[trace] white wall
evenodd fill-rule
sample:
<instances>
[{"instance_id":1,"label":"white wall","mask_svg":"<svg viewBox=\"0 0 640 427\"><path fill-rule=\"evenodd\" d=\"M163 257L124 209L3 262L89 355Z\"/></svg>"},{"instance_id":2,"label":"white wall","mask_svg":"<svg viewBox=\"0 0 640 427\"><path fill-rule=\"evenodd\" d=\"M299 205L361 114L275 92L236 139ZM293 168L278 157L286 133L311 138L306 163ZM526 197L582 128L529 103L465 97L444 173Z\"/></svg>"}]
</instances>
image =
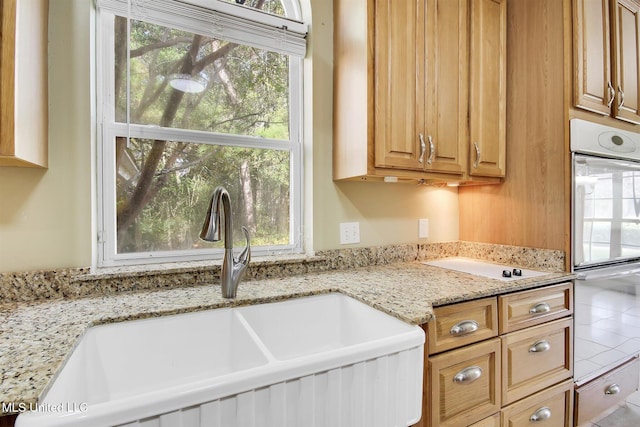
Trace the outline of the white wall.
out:
<instances>
[{"instance_id":1,"label":"white wall","mask_svg":"<svg viewBox=\"0 0 640 427\"><path fill-rule=\"evenodd\" d=\"M51 0L50 4L49 87L50 118L49 169L45 171L32 169L0 168L0 272L72 267L91 266L93 233L92 228L94 178L93 167L92 70L93 30L90 17L93 2L88 0ZM456 189L394 184L353 182L335 183L331 180L332 157L332 2L325 0L302 0L312 5L305 4L305 15L313 17L305 75L312 80L311 90L306 91L305 102L307 107L306 128L306 238L309 251L344 247L339 244L339 222L360 221L361 246L374 246L399 243L417 243L418 218L430 218L430 241L458 240L458 201Z\"/></svg>"}]
</instances>

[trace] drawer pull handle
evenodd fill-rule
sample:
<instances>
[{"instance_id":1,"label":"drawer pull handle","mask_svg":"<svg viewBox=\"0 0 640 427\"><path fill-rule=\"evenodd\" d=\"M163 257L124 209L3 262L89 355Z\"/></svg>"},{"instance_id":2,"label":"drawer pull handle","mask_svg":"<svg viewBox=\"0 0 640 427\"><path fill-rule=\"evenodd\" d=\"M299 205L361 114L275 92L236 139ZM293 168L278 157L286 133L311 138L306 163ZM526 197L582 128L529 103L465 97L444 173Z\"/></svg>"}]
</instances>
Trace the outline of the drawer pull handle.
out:
<instances>
[{"instance_id":1,"label":"drawer pull handle","mask_svg":"<svg viewBox=\"0 0 640 427\"><path fill-rule=\"evenodd\" d=\"M547 313L551 311L551 308L549 304L545 302L541 303L539 303L533 306L530 310L530 314L535 314L533 315Z\"/></svg>"},{"instance_id":2,"label":"drawer pull handle","mask_svg":"<svg viewBox=\"0 0 640 427\"><path fill-rule=\"evenodd\" d=\"M453 326L450 330L450 334L454 336L461 336L469 334L475 332L479 329L479 323L473 320L466 320L459 322Z\"/></svg>"},{"instance_id":3,"label":"drawer pull handle","mask_svg":"<svg viewBox=\"0 0 640 427\"><path fill-rule=\"evenodd\" d=\"M453 378L453 382L460 384L467 384L472 382L476 380L481 377L482 373L482 369L478 366L473 366L464 369L457 373Z\"/></svg>"},{"instance_id":4,"label":"drawer pull handle","mask_svg":"<svg viewBox=\"0 0 640 427\"><path fill-rule=\"evenodd\" d=\"M605 391L605 394L608 395L616 395L620 393L621 391L621 389L619 385L614 383L615 384L610 385Z\"/></svg>"},{"instance_id":5,"label":"drawer pull handle","mask_svg":"<svg viewBox=\"0 0 640 427\"><path fill-rule=\"evenodd\" d=\"M540 340L535 343L529 348L529 352L532 353L540 353L548 351L552 348L549 342L545 340Z\"/></svg>"},{"instance_id":6,"label":"drawer pull handle","mask_svg":"<svg viewBox=\"0 0 640 427\"><path fill-rule=\"evenodd\" d=\"M551 409L548 407L542 407L535 412L531 415L530 420L532 422L538 422L547 420L551 418L552 412L551 414Z\"/></svg>"}]
</instances>

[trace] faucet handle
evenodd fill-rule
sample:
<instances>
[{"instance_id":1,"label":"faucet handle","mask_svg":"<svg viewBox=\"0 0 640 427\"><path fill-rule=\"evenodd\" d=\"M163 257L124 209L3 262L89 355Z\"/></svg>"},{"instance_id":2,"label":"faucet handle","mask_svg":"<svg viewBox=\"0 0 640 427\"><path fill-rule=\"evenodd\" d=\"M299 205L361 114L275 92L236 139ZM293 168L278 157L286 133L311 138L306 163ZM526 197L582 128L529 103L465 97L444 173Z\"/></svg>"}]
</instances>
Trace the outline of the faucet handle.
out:
<instances>
[{"instance_id":1,"label":"faucet handle","mask_svg":"<svg viewBox=\"0 0 640 427\"><path fill-rule=\"evenodd\" d=\"M238 263L244 265L242 266L247 266L250 260L251 256L250 235L248 229L244 226L242 226L242 230L245 236L246 241L246 245L245 247L238 257Z\"/></svg>"}]
</instances>

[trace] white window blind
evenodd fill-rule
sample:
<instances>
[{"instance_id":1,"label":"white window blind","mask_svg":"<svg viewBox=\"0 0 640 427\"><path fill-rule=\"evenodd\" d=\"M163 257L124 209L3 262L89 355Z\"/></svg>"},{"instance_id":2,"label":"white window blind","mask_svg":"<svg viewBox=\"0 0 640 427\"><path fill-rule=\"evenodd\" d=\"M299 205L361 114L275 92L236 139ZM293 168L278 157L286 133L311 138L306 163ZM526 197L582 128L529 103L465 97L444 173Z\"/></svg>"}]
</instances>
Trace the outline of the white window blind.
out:
<instances>
[{"instance_id":1,"label":"white window blind","mask_svg":"<svg viewBox=\"0 0 640 427\"><path fill-rule=\"evenodd\" d=\"M120 16L137 19L202 35L251 46L266 50L299 57L304 57L306 53L306 39L307 27L304 23L241 6L228 3L212 1L210 9L195 4L174 0L96 0L98 8Z\"/></svg>"}]
</instances>

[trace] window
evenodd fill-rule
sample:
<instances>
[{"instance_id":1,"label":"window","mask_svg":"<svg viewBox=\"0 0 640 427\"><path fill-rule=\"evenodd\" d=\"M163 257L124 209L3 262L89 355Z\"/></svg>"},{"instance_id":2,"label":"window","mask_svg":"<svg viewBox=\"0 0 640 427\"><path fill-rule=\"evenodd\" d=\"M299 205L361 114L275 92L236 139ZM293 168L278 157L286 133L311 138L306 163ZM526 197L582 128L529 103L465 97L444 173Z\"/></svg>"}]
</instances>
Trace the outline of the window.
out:
<instances>
[{"instance_id":1,"label":"window","mask_svg":"<svg viewBox=\"0 0 640 427\"><path fill-rule=\"evenodd\" d=\"M253 254L300 252L302 248L301 146L302 140L302 59L305 53L305 26L299 20L299 6L293 0L247 0L243 6L224 0L98 0L99 46L97 72L99 85L98 212L99 216L98 265L103 266L204 259L222 255L221 245L204 242L198 238L214 187L224 186L231 195L235 238L244 239L239 227L244 225L251 231ZM239 239L234 246L244 245Z\"/></svg>"}]
</instances>

